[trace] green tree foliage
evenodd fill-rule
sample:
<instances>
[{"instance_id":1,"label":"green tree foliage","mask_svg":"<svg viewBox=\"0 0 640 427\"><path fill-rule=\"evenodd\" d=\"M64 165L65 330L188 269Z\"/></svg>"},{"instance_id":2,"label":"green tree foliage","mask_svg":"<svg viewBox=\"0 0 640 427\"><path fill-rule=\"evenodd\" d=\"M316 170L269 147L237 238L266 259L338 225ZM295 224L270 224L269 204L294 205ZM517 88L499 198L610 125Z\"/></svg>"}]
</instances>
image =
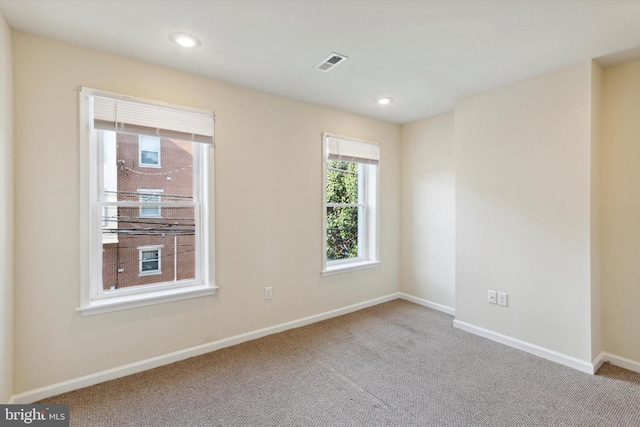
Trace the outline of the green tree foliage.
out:
<instances>
[{"instance_id":1,"label":"green tree foliage","mask_svg":"<svg viewBox=\"0 0 640 427\"><path fill-rule=\"evenodd\" d=\"M358 207L352 206L338 206L334 207L327 207L327 258L332 260L356 257L358 253ZM329 160L327 164L327 203L346 204L358 203L358 163Z\"/></svg>"}]
</instances>

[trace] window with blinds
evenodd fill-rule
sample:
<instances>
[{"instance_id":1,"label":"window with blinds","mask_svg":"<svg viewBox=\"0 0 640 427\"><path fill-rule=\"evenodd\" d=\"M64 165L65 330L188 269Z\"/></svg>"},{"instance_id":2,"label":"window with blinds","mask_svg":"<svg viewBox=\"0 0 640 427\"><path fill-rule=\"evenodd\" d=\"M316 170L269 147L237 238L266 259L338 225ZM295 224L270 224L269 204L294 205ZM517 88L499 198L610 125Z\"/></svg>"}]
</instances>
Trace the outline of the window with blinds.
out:
<instances>
[{"instance_id":1,"label":"window with blinds","mask_svg":"<svg viewBox=\"0 0 640 427\"><path fill-rule=\"evenodd\" d=\"M210 173L214 125L214 113L109 93L83 87L80 92L82 149L83 201L82 243L83 247L83 286L80 310L83 314L93 314L210 294L216 289L212 281L210 223L208 177Z\"/></svg>"},{"instance_id":2,"label":"window with blinds","mask_svg":"<svg viewBox=\"0 0 640 427\"><path fill-rule=\"evenodd\" d=\"M378 255L378 223L377 219L378 187L378 166L380 159L380 148L378 144L327 134L323 134L323 162L324 166L323 183L323 209L324 225L322 269L324 275L360 268L371 267L379 264Z\"/></svg>"}]
</instances>

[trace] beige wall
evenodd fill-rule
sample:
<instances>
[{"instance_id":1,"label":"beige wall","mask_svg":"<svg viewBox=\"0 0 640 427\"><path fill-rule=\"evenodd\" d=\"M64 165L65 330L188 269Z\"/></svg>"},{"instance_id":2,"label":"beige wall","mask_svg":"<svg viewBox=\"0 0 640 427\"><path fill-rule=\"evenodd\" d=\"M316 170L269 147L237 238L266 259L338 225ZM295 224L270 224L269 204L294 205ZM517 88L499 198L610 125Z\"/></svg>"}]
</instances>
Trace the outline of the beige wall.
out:
<instances>
[{"instance_id":1,"label":"beige wall","mask_svg":"<svg viewBox=\"0 0 640 427\"><path fill-rule=\"evenodd\" d=\"M638 303L640 299L640 194L640 98L640 60L636 60L604 69L603 78L602 135L602 172L601 176L602 196L602 289L603 339L605 352L640 363L640 336L637 329L640 324L640 311Z\"/></svg>"},{"instance_id":2,"label":"beige wall","mask_svg":"<svg viewBox=\"0 0 640 427\"><path fill-rule=\"evenodd\" d=\"M21 33L14 33L16 234L15 253L16 302L15 307L15 394L159 355L358 303L399 291L399 227L400 215L399 126L265 94L98 52L91 51ZM78 90L79 85L215 111L216 117L215 187L216 191L216 276L220 291L212 296L82 318L76 311L80 292L78 240L78 182L85 178L78 176ZM321 194L321 132L328 132L381 143L381 267L326 277L320 276L322 207ZM273 286L273 300L263 301L264 286Z\"/></svg>"},{"instance_id":3,"label":"beige wall","mask_svg":"<svg viewBox=\"0 0 640 427\"><path fill-rule=\"evenodd\" d=\"M459 100L455 105L456 178L456 320L498 333L590 363L593 357L591 313L592 296L591 247L592 211L591 165L592 135L592 63L586 62ZM509 296L509 308L486 303L488 289L507 292Z\"/></svg>"},{"instance_id":4,"label":"beige wall","mask_svg":"<svg viewBox=\"0 0 640 427\"><path fill-rule=\"evenodd\" d=\"M12 72L12 48L11 31L0 14L0 403L7 403L12 395L13 385L13 137L12 133L13 125Z\"/></svg>"},{"instance_id":5,"label":"beige wall","mask_svg":"<svg viewBox=\"0 0 640 427\"><path fill-rule=\"evenodd\" d=\"M401 292L450 308L455 308L455 170L454 153L454 113L442 115L413 122L402 126L402 240L401 263Z\"/></svg>"}]
</instances>

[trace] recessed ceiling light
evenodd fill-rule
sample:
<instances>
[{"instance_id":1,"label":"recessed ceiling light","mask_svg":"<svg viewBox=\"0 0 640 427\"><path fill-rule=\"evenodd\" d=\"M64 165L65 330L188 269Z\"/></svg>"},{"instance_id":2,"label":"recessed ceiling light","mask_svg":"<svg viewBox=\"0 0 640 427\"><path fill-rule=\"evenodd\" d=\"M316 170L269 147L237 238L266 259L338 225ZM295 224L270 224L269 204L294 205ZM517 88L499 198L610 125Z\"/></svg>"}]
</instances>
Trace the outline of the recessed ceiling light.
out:
<instances>
[{"instance_id":1,"label":"recessed ceiling light","mask_svg":"<svg viewBox=\"0 0 640 427\"><path fill-rule=\"evenodd\" d=\"M381 97L383 98L379 98L377 101L378 104L385 105L389 104L394 101L393 100L393 99L389 97Z\"/></svg>"},{"instance_id":2,"label":"recessed ceiling light","mask_svg":"<svg viewBox=\"0 0 640 427\"><path fill-rule=\"evenodd\" d=\"M172 33L169 37L172 42L182 47L187 48L193 49L199 47L201 44L200 40L194 36L186 33L181 33Z\"/></svg>"}]
</instances>

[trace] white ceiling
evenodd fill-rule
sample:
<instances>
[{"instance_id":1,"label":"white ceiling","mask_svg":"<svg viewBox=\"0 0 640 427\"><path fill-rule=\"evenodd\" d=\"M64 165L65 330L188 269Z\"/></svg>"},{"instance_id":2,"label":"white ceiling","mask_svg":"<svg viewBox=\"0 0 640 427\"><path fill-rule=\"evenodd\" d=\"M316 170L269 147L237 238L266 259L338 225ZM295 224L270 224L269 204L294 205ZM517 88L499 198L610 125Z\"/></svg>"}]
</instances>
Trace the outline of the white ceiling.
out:
<instances>
[{"instance_id":1,"label":"white ceiling","mask_svg":"<svg viewBox=\"0 0 640 427\"><path fill-rule=\"evenodd\" d=\"M291 98L345 110L396 123L403 123L451 110L455 99L577 62L622 52L609 58L609 62L618 61L638 52L640 44L640 1L414 1L392 0L295 1L235 0L231 1L145 0L76 1L60 0L0 0L0 11L11 28L125 56ZM177 31L192 33L202 40L202 47L187 52L170 43L168 35ZM313 68L333 51L350 58L327 74ZM376 105L375 98L390 96L396 101L387 106Z\"/></svg>"}]
</instances>

